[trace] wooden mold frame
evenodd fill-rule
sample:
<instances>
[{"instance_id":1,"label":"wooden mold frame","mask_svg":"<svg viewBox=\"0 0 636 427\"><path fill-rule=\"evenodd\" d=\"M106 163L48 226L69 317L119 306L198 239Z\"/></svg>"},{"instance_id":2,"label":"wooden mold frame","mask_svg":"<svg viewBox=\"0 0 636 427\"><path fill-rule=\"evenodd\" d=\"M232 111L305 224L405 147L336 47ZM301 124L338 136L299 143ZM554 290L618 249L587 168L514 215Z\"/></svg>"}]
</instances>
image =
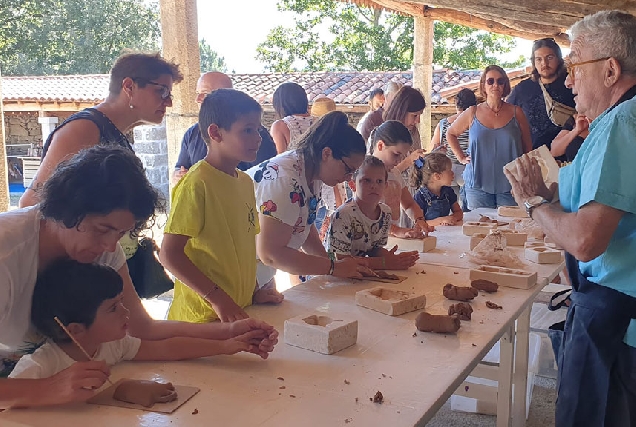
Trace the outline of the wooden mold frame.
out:
<instances>
[{"instance_id":1,"label":"wooden mold frame","mask_svg":"<svg viewBox=\"0 0 636 427\"><path fill-rule=\"evenodd\" d=\"M465 222L462 227L462 231L464 235L469 236L476 234L486 234L490 231L498 228L497 223L483 222Z\"/></svg>"},{"instance_id":2,"label":"wooden mold frame","mask_svg":"<svg viewBox=\"0 0 636 427\"><path fill-rule=\"evenodd\" d=\"M536 285L538 277L537 272L531 273L521 270L496 266L482 266L470 270L469 275L470 280L485 279L497 283L498 285L508 287L520 289L529 289Z\"/></svg>"},{"instance_id":3,"label":"wooden mold frame","mask_svg":"<svg viewBox=\"0 0 636 427\"><path fill-rule=\"evenodd\" d=\"M390 249L397 245L399 251L406 251L429 252L436 248L437 240L436 236L428 236L422 239L408 239L389 236L385 248Z\"/></svg>"},{"instance_id":4,"label":"wooden mold frame","mask_svg":"<svg viewBox=\"0 0 636 427\"><path fill-rule=\"evenodd\" d=\"M416 294L405 291L392 289L380 286L375 288L358 291L355 296L356 304L369 309L391 316L398 316L413 311L425 308L426 302L426 297L422 294Z\"/></svg>"},{"instance_id":5,"label":"wooden mold frame","mask_svg":"<svg viewBox=\"0 0 636 427\"><path fill-rule=\"evenodd\" d=\"M549 247L545 245L537 245L525 248L525 256L526 260L536 263L541 264L557 264L561 262L563 258L561 251L554 248Z\"/></svg>"}]
</instances>

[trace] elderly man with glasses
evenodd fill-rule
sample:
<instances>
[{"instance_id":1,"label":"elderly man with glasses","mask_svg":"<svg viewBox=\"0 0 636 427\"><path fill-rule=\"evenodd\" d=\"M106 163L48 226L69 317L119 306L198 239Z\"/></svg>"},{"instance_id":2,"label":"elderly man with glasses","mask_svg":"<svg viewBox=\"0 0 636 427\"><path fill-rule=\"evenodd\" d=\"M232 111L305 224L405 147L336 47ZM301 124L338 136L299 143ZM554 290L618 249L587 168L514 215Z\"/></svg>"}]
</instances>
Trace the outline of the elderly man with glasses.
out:
<instances>
[{"instance_id":1,"label":"elderly man with glasses","mask_svg":"<svg viewBox=\"0 0 636 427\"><path fill-rule=\"evenodd\" d=\"M551 120L547 113L545 100L542 85L553 100L573 108L574 101L571 89L565 86L566 72L560 46L551 38L537 40L533 43L531 56L532 68L532 77L521 82L515 87L507 98L507 102L521 107L527 118L531 128L533 148L537 148L545 144L549 149L553 139L558 135L562 128Z\"/></svg>"},{"instance_id":2,"label":"elderly man with glasses","mask_svg":"<svg viewBox=\"0 0 636 427\"><path fill-rule=\"evenodd\" d=\"M556 416L556 426L636 426L636 287L636 269L633 264L636 251L636 122L636 17L619 11L603 11L584 18L572 27L572 50L566 62L568 73L566 84L574 92L577 111L591 119L590 133L572 164L561 169L558 188L560 204L550 204L555 188L545 188L537 161L524 156L517 161L517 174L506 173L518 203L524 204L529 214L553 240L567 251L566 262L573 284L572 302L567 317L559 366L559 383Z\"/></svg>"}]
</instances>

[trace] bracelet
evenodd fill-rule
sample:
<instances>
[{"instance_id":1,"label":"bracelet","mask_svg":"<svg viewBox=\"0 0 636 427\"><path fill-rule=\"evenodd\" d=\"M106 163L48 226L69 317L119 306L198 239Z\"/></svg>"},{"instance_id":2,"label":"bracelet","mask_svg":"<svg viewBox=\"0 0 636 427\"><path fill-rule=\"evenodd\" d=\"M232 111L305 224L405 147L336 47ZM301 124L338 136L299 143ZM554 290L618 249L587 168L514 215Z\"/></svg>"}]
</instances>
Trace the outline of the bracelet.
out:
<instances>
[{"instance_id":1,"label":"bracelet","mask_svg":"<svg viewBox=\"0 0 636 427\"><path fill-rule=\"evenodd\" d=\"M386 259L384 256L380 258L382 258L382 268L385 269L386 267Z\"/></svg>"},{"instance_id":2,"label":"bracelet","mask_svg":"<svg viewBox=\"0 0 636 427\"><path fill-rule=\"evenodd\" d=\"M213 292L219 289L218 286L215 285L215 286L205 294L203 295L203 299L207 301L208 300L208 296Z\"/></svg>"},{"instance_id":3,"label":"bracelet","mask_svg":"<svg viewBox=\"0 0 636 427\"><path fill-rule=\"evenodd\" d=\"M328 274L329 275L333 275L335 268L335 260L330 258L330 268Z\"/></svg>"}]
</instances>

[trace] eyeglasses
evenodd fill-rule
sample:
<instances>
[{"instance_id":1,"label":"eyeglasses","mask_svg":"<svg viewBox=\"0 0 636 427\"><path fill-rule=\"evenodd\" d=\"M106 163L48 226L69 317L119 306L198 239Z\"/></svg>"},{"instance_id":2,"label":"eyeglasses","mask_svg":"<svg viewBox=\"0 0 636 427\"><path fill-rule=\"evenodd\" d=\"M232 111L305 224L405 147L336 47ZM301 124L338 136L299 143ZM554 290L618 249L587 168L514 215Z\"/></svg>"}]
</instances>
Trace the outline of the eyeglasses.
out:
<instances>
[{"instance_id":1,"label":"eyeglasses","mask_svg":"<svg viewBox=\"0 0 636 427\"><path fill-rule=\"evenodd\" d=\"M504 86L506 82L506 79L502 77L500 78L495 79L493 78L489 78L486 80L486 84L490 86L494 85L495 82L495 80L498 86Z\"/></svg>"},{"instance_id":2,"label":"eyeglasses","mask_svg":"<svg viewBox=\"0 0 636 427\"><path fill-rule=\"evenodd\" d=\"M339 159L343 164L345 168L345 175L352 175L355 170L356 169L351 168L343 159Z\"/></svg>"},{"instance_id":3,"label":"eyeglasses","mask_svg":"<svg viewBox=\"0 0 636 427\"><path fill-rule=\"evenodd\" d=\"M597 59L591 60L575 63L571 63L569 59L565 59L565 64L566 70L569 76L573 79L574 79L574 69L578 66L604 61L609 59L612 57L605 57Z\"/></svg>"},{"instance_id":4,"label":"eyeglasses","mask_svg":"<svg viewBox=\"0 0 636 427\"><path fill-rule=\"evenodd\" d=\"M168 100L168 99L172 100L173 96L172 96L170 88L168 86L155 82L149 80L144 78L133 78L132 80L136 82L139 81L143 82L145 84L149 84L155 86L161 87L162 89L160 95L161 99L164 101Z\"/></svg>"}]
</instances>

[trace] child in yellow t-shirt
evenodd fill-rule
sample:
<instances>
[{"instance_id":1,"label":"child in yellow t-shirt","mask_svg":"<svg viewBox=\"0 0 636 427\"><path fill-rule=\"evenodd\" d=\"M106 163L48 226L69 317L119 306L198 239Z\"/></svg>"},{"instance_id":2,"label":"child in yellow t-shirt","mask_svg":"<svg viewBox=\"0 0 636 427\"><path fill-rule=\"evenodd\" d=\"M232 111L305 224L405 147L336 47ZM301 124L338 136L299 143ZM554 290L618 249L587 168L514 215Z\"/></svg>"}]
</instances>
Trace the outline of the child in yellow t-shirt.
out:
<instances>
[{"instance_id":1,"label":"child in yellow t-shirt","mask_svg":"<svg viewBox=\"0 0 636 427\"><path fill-rule=\"evenodd\" d=\"M167 223L160 253L161 261L176 277L174 299L168 315L168 319L202 323L218 319L226 323L248 317L243 308L252 304L253 299L260 302L281 302L282 295L265 290L256 292L256 258L255 237L259 230L253 183L250 177L236 168L240 161L255 161L261 138L258 131L261 124L262 109L256 101L243 92L230 89L219 89L205 97L199 115L199 127L208 147L208 155L192 167L173 189L171 212Z\"/></svg>"}]
</instances>

